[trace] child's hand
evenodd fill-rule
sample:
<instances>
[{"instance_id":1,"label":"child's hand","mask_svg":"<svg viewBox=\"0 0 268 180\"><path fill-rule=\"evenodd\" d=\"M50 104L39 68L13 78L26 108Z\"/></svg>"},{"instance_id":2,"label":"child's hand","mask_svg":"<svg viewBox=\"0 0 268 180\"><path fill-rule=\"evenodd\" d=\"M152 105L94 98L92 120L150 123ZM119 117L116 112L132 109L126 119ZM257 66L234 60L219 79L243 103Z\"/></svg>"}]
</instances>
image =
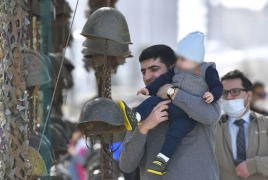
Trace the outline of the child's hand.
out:
<instances>
[{"instance_id":1,"label":"child's hand","mask_svg":"<svg viewBox=\"0 0 268 180\"><path fill-rule=\"evenodd\" d=\"M142 94L148 96L149 94L149 92L147 88L144 88L140 89L137 93L137 95Z\"/></svg>"},{"instance_id":2,"label":"child's hand","mask_svg":"<svg viewBox=\"0 0 268 180\"><path fill-rule=\"evenodd\" d=\"M206 101L208 103L209 103L213 102L214 98L213 94L209 92L206 92L203 97Z\"/></svg>"}]
</instances>

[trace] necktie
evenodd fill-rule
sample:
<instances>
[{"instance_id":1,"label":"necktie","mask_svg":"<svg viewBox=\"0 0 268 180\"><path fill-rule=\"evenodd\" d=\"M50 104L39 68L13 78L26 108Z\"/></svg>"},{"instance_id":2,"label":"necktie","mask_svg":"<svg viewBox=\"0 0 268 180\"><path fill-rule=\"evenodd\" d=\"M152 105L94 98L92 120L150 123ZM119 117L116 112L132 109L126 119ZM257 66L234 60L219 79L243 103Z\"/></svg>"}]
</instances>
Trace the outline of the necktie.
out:
<instances>
[{"instance_id":1,"label":"necktie","mask_svg":"<svg viewBox=\"0 0 268 180\"><path fill-rule=\"evenodd\" d=\"M245 136L244 125L245 121L243 119L237 120L233 123L239 127L239 131L238 131L236 140L237 152L237 159L235 160L235 164L238 165L242 162L246 160L246 149Z\"/></svg>"}]
</instances>

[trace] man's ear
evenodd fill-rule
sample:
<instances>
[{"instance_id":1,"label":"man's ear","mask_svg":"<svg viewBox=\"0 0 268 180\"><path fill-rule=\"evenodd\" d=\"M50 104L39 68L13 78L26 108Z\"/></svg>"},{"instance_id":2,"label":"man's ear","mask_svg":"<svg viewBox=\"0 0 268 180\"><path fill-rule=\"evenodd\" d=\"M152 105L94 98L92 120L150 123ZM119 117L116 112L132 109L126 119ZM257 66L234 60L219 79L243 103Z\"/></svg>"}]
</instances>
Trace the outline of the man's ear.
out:
<instances>
[{"instance_id":1,"label":"man's ear","mask_svg":"<svg viewBox=\"0 0 268 180\"><path fill-rule=\"evenodd\" d=\"M252 91L248 91L248 99L250 103L252 101L252 97L253 95Z\"/></svg>"}]
</instances>

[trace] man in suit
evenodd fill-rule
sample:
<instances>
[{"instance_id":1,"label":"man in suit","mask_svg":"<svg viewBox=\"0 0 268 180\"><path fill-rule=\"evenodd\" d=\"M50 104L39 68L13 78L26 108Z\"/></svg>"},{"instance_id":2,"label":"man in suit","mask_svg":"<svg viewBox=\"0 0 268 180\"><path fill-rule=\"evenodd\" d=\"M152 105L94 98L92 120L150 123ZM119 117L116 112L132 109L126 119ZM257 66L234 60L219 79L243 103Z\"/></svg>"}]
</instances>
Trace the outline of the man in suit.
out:
<instances>
[{"instance_id":1,"label":"man in suit","mask_svg":"<svg viewBox=\"0 0 268 180\"><path fill-rule=\"evenodd\" d=\"M221 118L221 119L217 126L216 137L216 156L218 161L220 173L220 180L239 180L243 179L254 180L268 180L268 118L258 114L250 110L250 103L252 99L252 84L248 78L241 72L236 70L228 73L222 77L222 82L224 89L222 97L222 107L225 113Z\"/></svg>"}]
</instances>

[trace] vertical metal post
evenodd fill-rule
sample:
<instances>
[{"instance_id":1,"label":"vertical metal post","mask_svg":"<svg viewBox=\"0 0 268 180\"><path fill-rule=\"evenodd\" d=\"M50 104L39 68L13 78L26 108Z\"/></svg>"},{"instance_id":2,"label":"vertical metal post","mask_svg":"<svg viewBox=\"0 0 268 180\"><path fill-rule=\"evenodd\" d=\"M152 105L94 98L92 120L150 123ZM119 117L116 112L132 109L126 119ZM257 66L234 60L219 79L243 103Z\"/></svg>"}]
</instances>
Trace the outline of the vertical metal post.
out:
<instances>
[{"instance_id":1,"label":"vertical metal post","mask_svg":"<svg viewBox=\"0 0 268 180\"><path fill-rule=\"evenodd\" d=\"M40 21L39 19L40 27L40 36L39 34L40 42L40 51L47 55L49 55L50 52L51 54L51 46L52 42L51 37L52 32L51 31L51 26L52 28L51 21L52 17L51 15L52 3L50 0L42 1L42 5L40 2ZM42 115L40 118L40 122L41 126L44 125L47 118L48 117L46 128L44 132L44 136L51 142L51 132L50 125L51 123L50 114L48 114L49 107L52 100L52 95L51 84L49 83L41 86L41 98L40 100L42 104L41 103L42 111ZM44 158L45 153L43 149L40 148L39 152L42 156ZM50 167L52 166L52 162L48 159L44 159L44 161L49 162L48 166ZM50 75L52 67L48 65L48 71ZM48 172L49 174L49 169Z\"/></svg>"}]
</instances>

